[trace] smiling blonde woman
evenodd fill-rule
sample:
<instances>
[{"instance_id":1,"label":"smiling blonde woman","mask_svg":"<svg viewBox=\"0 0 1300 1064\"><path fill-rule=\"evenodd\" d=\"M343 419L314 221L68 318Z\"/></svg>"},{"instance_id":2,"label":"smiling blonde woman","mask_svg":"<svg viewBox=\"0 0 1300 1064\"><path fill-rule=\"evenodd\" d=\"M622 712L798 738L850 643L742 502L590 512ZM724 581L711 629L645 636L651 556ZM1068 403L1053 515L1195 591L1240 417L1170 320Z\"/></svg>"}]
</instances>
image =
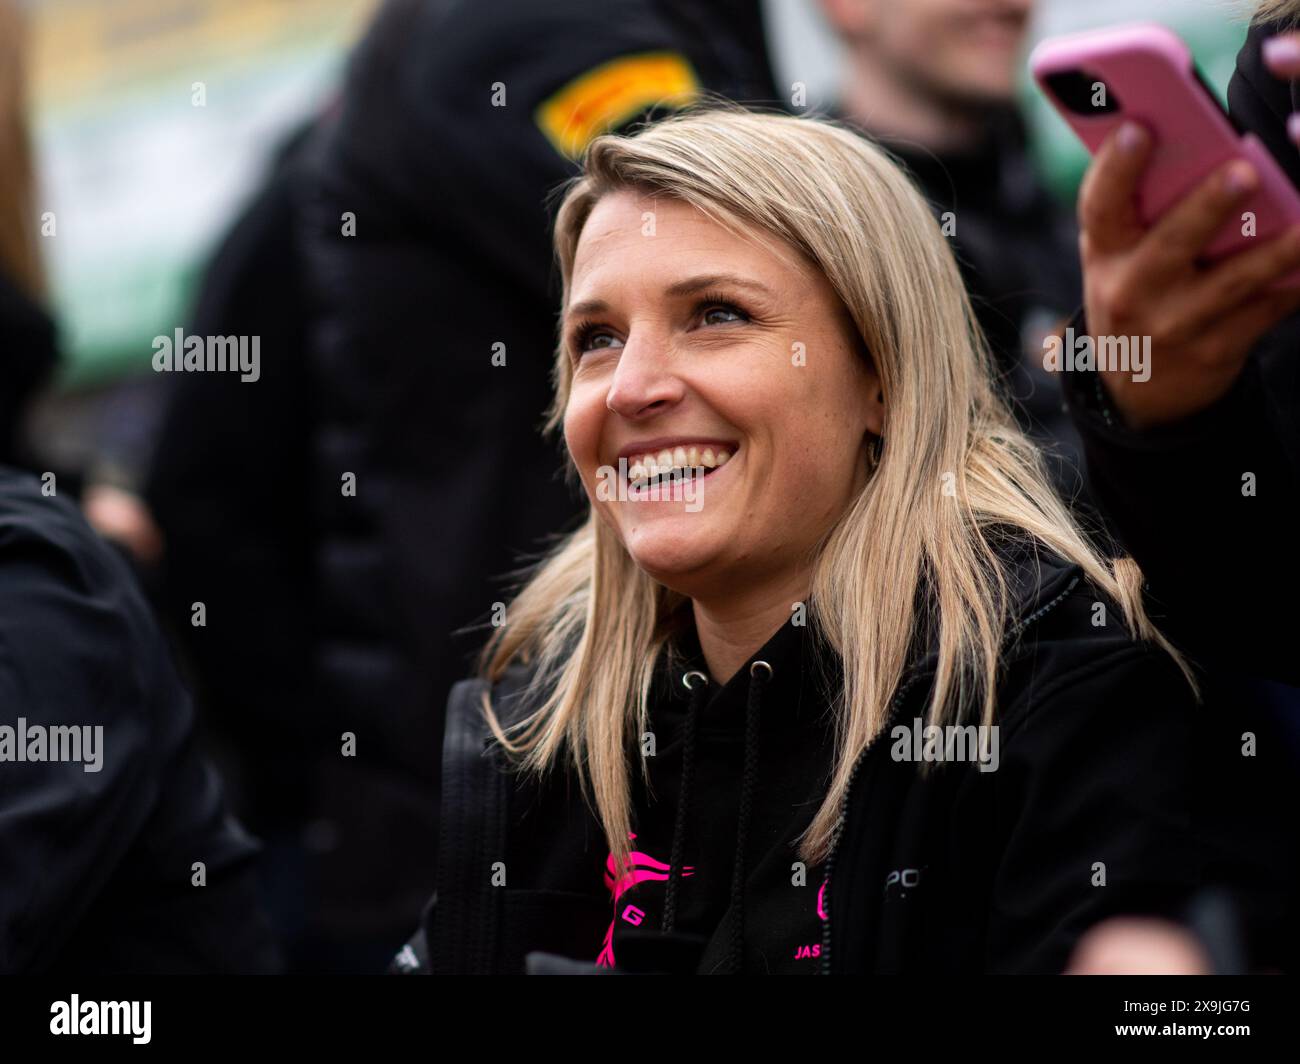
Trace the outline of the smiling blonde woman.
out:
<instances>
[{"instance_id":1,"label":"smiling blonde woman","mask_svg":"<svg viewBox=\"0 0 1300 1064\"><path fill-rule=\"evenodd\" d=\"M551 417L591 503L590 517L531 573L484 652L481 677L457 685L448 704L438 893L400 969L504 973L566 966L678 972L1060 971L1080 933L1109 912L1174 910L1199 883L1211 848L1192 813L1193 737L1203 717L1188 670L1146 619L1132 562L1101 558L1073 522L992 384L986 351L948 246L922 198L882 150L831 123L723 109L688 112L631 135L598 138L558 210L555 238L564 294ZM702 503L637 493L687 477ZM601 491L613 469L626 491Z\"/></svg>"}]
</instances>

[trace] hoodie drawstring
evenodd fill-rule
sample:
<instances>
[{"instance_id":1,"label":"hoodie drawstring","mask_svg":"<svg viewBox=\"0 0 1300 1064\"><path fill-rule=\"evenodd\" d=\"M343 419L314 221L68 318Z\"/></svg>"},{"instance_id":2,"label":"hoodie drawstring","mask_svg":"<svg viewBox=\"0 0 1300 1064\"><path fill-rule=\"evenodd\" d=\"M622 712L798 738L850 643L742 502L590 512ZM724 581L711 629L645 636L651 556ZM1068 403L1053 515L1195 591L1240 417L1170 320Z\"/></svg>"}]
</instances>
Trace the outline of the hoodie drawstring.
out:
<instances>
[{"instance_id":1,"label":"hoodie drawstring","mask_svg":"<svg viewBox=\"0 0 1300 1064\"><path fill-rule=\"evenodd\" d=\"M731 930L729 953L730 971L739 975L743 968L745 859L748 828L757 781L759 762L759 742L763 693L774 672L767 661L754 661L751 666L747 702L742 777L730 900L735 915ZM708 676L694 670L683 677L683 683L690 692L690 704L685 727L682 778L674 829L662 930L671 932L675 929L677 889L681 877L686 826L693 780L698 716L707 698Z\"/></svg>"},{"instance_id":2,"label":"hoodie drawstring","mask_svg":"<svg viewBox=\"0 0 1300 1064\"><path fill-rule=\"evenodd\" d=\"M735 858L733 869L731 900L736 914L732 929L730 951L731 973L741 974L743 967L744 912L743 895L747 831L758 772L760 711L763 691L773 672L771 665L764 661L755 661L750 670L750 684L748 690L743 774L742 778Z\"/></svg>"},{"instance_id":3,"label":"hoodie drawstring","mask_svg":"<svg viewBox=\"0 0 1300 1064\"><path fill-rule=\"evenodd\" d=\"M676 812L670 859L670 868L665 900L662 930L671 933L675 928L677 890L682 871L685 830L692 784L695 755L697 719L707 696L708 678L703 672L693 671L683 675L683 683L690 693L690 703L686 721L681 784Z\"/></svg>"}]
</instances>

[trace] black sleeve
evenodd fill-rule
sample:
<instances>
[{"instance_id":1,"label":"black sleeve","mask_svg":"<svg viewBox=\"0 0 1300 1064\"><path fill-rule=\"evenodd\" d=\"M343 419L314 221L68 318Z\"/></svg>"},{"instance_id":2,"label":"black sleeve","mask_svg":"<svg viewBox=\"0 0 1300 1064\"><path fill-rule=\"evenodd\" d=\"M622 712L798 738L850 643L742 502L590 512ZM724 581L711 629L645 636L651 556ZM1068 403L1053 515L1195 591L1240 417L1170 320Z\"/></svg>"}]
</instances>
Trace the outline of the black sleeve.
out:
<instances>
[{"instance_id":1,"label":"black sleeve","mask_svg":"<svg viewBox=\"0 0 1300 1064\"><path fill-rule=\"evenodd\" d=\"M1034 693L1016 729L1002 732L1001 766L994 775L999 836L1003 841L991 901L987 970L994 972L1060 972L1082 932L1108 915L1157 910L1186 895L1195 879L1190 751L1191 695L1177 689L1175 676L1134 649L1123 648L1102 659L1081 664Z\"/></svg>"},{"instance_id":2,"label":"black sleeve","mask_svg":"<svg viewBox=\"0 0 1300 1064\"><path fill-rule=\"evenodd\" d=\"M1295 559L1300 482L1281 417L1299 415L1295 374L1284 380L1261 363L1269 352L1256 350L1230 392L1207 409L1176 424L1143 431L1129 430L1109 405L1096 373L1068 373L1065 384L1071 412L1084 443L1089 489L1113 534L1142 567L1161 628L1198 659L1295 683L1300 676L1300 661L1294 653L1296 625L1285 621L1300 589L1300 568ZM1267 344L1300 348L1300 319L1292 319L1278 328ZM1081 313L1074 321L1076 335L1087 330Z\"/></svg>"},{"instance_id":3,"label":"black sleeve","mask_svg":"<svg viewBox=\"0 0 1300 1064\"><path fill-rule=\"evenodd\" d=\"M1130 643L1080 662L1036 692L1030 684L1028 702L1008 715L1017 725L1003 733L1000 769L994 775L1000 853L991 902L987 970L995 972L1062 972L1081 934L1113 914L1146 914L1181 921L1200 890L1217 887L1255 909L1276 913L1290 886L1282 864L1260 866L1258 833L1248 828L1259 817L1249 768L1229 777L1233 760L1241 765L1239 727L1219 727L1213 709L1197 702L1172 659L1150 646Z\"/></svg>"},{"instance_id":4,"label":"black sleeve","mask_svg":"<svg viewBox=\"0 0 1300 1064\"><path fill-rule=\"evenodd\" d=\"M170 655L122 559L100 542L63 499L42 497L38 481L0 475L0 722L12 741L35 728L72 727L102 728L102 742L81 750L81 761L14 760L14 747L0 764L0 972L217 972L274 970L278 960L255 900L252 862L257 846L227 814L219 781L195 746L191 705L173 669ZM195 884L199 861L206 883Z\"/></svg>"}]
</instances>

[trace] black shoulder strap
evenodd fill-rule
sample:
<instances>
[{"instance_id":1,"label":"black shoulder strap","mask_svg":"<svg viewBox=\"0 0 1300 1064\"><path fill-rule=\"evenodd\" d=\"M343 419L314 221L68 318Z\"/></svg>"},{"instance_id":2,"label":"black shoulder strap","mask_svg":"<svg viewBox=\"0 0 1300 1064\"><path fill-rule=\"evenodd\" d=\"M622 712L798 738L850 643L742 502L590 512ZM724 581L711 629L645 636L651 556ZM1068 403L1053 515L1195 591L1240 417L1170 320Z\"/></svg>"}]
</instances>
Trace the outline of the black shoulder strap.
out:
<instances>
[{"instance_id":1,"label":"black shoulder strap","mask_svg":"<svg viewBox=\"0 0 1300 1064\"><path fill-rule=\"evenodd\" d=\"M510 776L481 711L481 701L487 685L481 678L456 683L448 699L442 762L442 791L436 897L429 936L429 966L432 974L494 974L497 970L497 936L500 919L500 892L492 886L492 864L504 860ZM502 700L518 686L521 678L511 671L494 687L494 707L500 715Z\"/></svg>"}]
</instances>

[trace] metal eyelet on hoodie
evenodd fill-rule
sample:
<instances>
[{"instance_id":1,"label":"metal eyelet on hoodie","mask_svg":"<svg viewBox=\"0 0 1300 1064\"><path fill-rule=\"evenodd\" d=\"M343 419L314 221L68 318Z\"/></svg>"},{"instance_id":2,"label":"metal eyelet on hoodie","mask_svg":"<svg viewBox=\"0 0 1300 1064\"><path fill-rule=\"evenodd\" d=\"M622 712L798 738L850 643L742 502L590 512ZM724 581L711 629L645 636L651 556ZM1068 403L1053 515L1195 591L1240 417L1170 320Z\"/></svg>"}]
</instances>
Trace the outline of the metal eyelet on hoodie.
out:
<instances>
[{"instance_id":1,"label":"metal eyelet on hoodie","mask_svg":"<svg viewBox=\"0 0 1300 1064\"><path fill-rule=\"evenodd\" d=\"M691 671L684 674L682 680L684 686L689 690L693 690L694 686L690 681L692 677L699 677L706 686L710 682L707 675L700 671Z\"/></svg>"}]
</instances>

